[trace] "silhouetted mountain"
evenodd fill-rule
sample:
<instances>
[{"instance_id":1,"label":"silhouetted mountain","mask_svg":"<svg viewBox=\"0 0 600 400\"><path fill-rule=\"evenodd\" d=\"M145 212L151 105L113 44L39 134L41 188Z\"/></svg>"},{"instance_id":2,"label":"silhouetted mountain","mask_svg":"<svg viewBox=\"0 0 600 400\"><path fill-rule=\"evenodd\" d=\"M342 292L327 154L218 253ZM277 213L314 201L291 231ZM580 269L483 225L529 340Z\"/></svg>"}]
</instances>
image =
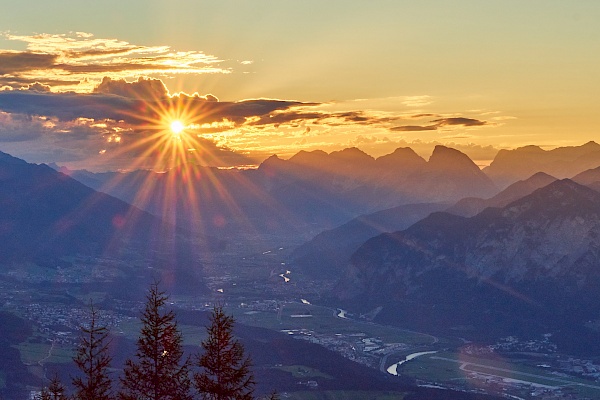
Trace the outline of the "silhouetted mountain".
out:
<instances>
[{"instance_id":1,"label":"silhouetted mountain","mask_svg":"<svg viewBox=\"0 0 600 400\"><path fill-rule=\"evenodd\" d=\"M587 170L580 173L573 177L572 180L580 184L588 186L595 185L600 182L600 165L599 167L592 169Z\"/></svg>"},{"instance_id":2,"label":"silhouetted mountain","mask_svg":"<svg viewBox=\"0 0 600 400\"><path fill-rule=\"evenodd\" d=\"M511 202L519 199L531 193L536 190L556 181L556 178L542 172L538 172L526 180L516 182L494 196L488 199L475 198L471 197L463 199L444 211L457 215L468 217L474 216L488 207L503 207Z\"/></svg>"},{"instance_id":3,"label":"silhouetted mountain","mask_svg":"<svg viewBox=\"0 0 600 400\"><path fill-rule=\"evenodd\" d=\"M322 232L306 243L296 249L291 256L293 262L293 266L298 267L303 271L320 276L338 276L350 260L350 256L368 239L385 232L392 232L405 229L414 223L424 218L433 212L443 210L447 205L443 203L418 204L404 205L370 214L360 216L336 228Z\"/></svg>"},{"instance_id":4,"label":"silhouetted mountain","mask_svg":"<svg viewBox=\"0 0 600 400\"><path fill-rule=\"evenodd\" d=\"M359 215L394 207L402 204L455 201L466 196L492 196L496 191L494 185L465 154L439 145L434 151L428 163L410 149L398 149L392 154L375 159L356 148L345 149L328 154L322 151L299 152L287 161L274 156L268 158L255 170L226 170L188 165L160 174L145 171L96 174L79 171L63 171L98 190L108 193L187 228L213 234L234 235L243 232L255 232L312 236L317 232L337 226Z\"/></svg>"},{"instance_id":5,"label":"silhouetted mountain","mask_svg":"<svg viewBox=\"0 0 600 400\"><path fill-rule=\"evenodd\" d=\"M487 197L497 193L497 189L490 180L468 156L457 150L439 145L434 148L426 168L411 175L407 185L416 196L425 196L432 201L458 200L462 198L474 196L481 197Z\"/></svg>"},{"instance_id":6,"label":"silhouetted mountain","mask_svg":"<svg viewBox=\"0 0 600 400\"><path fill-rule=\"evenodd\" d=\"M489 208L474 217L466 218L446 213L434 213L402 232L381 235L368 241L352 256L351 264L337 290L339 298L348 300L356 307L384 307L377 317L386 322L401 322L419 327L464 329L476 327L478 333L495 335L521 333L554 332L563 346L573 347L584 343L578 339L593 337L592 344L600 342L600 336L584 326L589 321L595 321L600 313L600 298L596 295L600 289L600 193L567 179L554 182L502 208ZM461 332L465 337L476 334L474 330ZM593 351L599 351L597 344Z\"/></svg>"},{"instance_id":7,"label":"silhouetted mountain","mask_svg":"<svg viewBox=\"0 0 600 400\"><path fill-rule=\"evenodd\" d=\"M416 172L425 167L426 161L416 153L409 146L404 148L397 148L393 153L379 157L375 160L380 170L386 169L392 171L400 171L402 174L407 175Z\"/></svg>"},{"instance_id":8,"label":"silhouetted mountain","mask_svg":"<svg viewBox=\"0 0 600 400\"><path fill-rule=\"evenodd\" d=\"M44 165L31 164L0 152L0 257L4 261L15 261L32 260L48 263L63 256L76 254L116 256L134 248L146 254L159 252L163 249L175 254L176 239L181 233L154 216L109 195L97 192L77 181ZM201 248L209 242L200 240L195 244Z\"/></svg>"},{"instance_id":9,"label":"silhouetted mountain","mask_svg":"<svg viewBox=\"0 0 600 400\"><path fill-rule=\"evenodd\" d=\"M589 142L581 146L561 147L546 151L537 146L527 146L511 150L500 150L490 165L483 170L499 188L503 188L516 181L524 179L538 172L544 172L560 179L571 177L583 171L600 166L600 145L594 142Z\"/></svg>"}]
</instances>

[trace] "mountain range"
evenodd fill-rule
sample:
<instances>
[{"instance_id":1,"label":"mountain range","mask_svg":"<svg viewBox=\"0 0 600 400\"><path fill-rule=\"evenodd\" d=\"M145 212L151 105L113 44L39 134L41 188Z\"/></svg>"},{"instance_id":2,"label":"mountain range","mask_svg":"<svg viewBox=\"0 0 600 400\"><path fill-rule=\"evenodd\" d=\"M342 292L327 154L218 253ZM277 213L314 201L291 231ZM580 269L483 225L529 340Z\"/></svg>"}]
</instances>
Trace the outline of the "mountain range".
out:
<instances>
[{"instance_id":1,"label":"mountain range","mask_svg":"<svg viewBox=\"0 0 600 400\"><path fill-rule=\"evenodd\" d=\"M147 212L104 193L98 192L64 174L44 165L30 164L0 151L0 253L0 262L4 265L25 265L31 262L43 267L54 268L66 264L65 257L82 257L92 264L91 260L98 257L124 261L131 260L143 260L158 271L166 268L172 272L173 278L185 276L181 281L196 282L185 269L197 264L197 253L216 250L221 243L211 237L195 235L174 226ZM134 267L127 272L137 274ZM204 287L199 285L195 289L201 291Z\"/></svg>"},{"instance_id":2,"label":"mountain range","mask_svg":"<svg viewBox=\"0 0 600 400\"><path fill-rule=\"evenodd\" d=\"M404 204L428 202L450 202L469 196L490 196L497 191L494 185L466 155L456 150L438 145L427 162L410 148L400 148L391 154L376 159L355 148L350 148L328 154L322 151L299 152L287 161L272 155L255 170L226 170L186 164L164 173L146 171L94 173L82 171L59 170L97 190L107 193L188 229L227 236L247 232L272 233L310 237L324 229L332 228L360 215Z\"/></svg>"},{"instance_id":3,"label":"mountain range","mask_svg":"<svg viewBox=\"0 0 600 400\"><path fill-rule=\"evenodd\" d=\"M553 182L557 179L541 172L525 180L516 182L494 196L487 199L468 197L461 200L449 207L447 203L431 203L404 205L370 214L360 216L336 228L323 231L310 240L296 249L291 256L294 265L305 271L319 275L339 275L341 271L348 263L352 254L367 240L382 233L404 230L414 223L437 211L445 211L452 214L468 217L476 215L488 207L501 207ZM587 181L595 179L586 172L588 179L581 179Z\"/></svg>"},{"instance_id":4,"label":"mountain range","mask_svg":"<svg viewBox=\"0 0 600 400\"><path fill-rule=\"evenodd\" d=\"M551 150L545 150L538 146L531 145L511 150L500 150L490 165L482 170L499 188L503 188L518 180L522 180L538 172L543 172L560 179L572 177L581 172L600 166L600 145L592 141L580 146L559 147Z\"/></svg>"},{"instance_id":5,"label":"mountain range","mask_svg":"<svg viewBox=\"0 0 600 400\"><path fill-rule=\"evenodd\" d=\"M600 314L600 300L597 295L600 288L600 193L568 179L558 180L500 208L488 208L473 217L467 218L444 212L434 213L403 231L380 235L367 241L351 256L351 263L337 289L337 297L361 308L382 306L384 310L377 316L383 321L451 329L463 329L489 333L570 331L598 335L585 327L587 322L596 320Z\"/></svg>"}]
</instances>

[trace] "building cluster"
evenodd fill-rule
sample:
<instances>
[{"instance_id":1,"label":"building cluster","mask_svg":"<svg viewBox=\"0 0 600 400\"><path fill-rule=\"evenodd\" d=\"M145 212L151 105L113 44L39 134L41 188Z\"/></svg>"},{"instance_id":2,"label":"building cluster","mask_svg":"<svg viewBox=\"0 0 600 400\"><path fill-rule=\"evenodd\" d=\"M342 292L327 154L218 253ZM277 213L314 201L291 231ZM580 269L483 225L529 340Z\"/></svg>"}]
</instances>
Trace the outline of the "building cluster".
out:
<instances>
[{"instance_id":1,"label":"building cluster","mask_svg":"<svg viewBox=\"0 0 600 400\"><path fill-rule=\"evenodd\" d=\"M523 340L515 336L509 336L501 339L495 344L490 346L491 349L495 351L510 352L530 352L547 354L556 353L557 349L557 345L551 342L551 334L543 334L541 339L535 339Z\"/></svg>"},{"instance_id":2,"label":"building cluster","mask_svg":"<svg viewBox=\"0 0 600 400\"><path fill-rule=\"evenodd\" d=\"M79 341L80 326L84 326L90 317L90 312L88 308L74 307L68 305L32 303L23 306L22 314L29 320L35 323L38 331L44 335L46 341L59 344L70 345L76 345ZM129 317L114 312L114 311L98 309L98 325L110 327L116 327L123 321Z\"/></svg>"}]
</instances>

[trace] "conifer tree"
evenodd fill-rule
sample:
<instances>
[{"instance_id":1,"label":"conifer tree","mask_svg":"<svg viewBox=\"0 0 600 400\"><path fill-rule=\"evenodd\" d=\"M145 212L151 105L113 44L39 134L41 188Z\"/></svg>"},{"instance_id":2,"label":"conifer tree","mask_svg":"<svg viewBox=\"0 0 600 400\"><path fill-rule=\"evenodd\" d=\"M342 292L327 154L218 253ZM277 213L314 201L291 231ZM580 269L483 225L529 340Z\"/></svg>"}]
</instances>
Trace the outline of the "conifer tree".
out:
<instances>
[{"instance_id":1,"label":"conifer tree","mask_svg":"<svg viewBox=\"0 0 600 400\"><path fill-rule=\"evenodd\" d=\"M194 384L202 399L215 400L248 400L253 399L253 392L255 383L251 368L251 359L244 355L244 349L241 343L233 337L232 331L234 322L233 317L225 314L221 306L215 306L210 319L210 324L207 328L208 337L200 344L204 352L197 357L196 366L200 368L199 372L194 373Z\"/></svg>"},{"instance_id":2,"label":"conifer tree","mask_svg":"<svg viewBox=\"0 0 600 400\"><path fill-rule=\"evenodd\" d=\"M67 399L65 392L65 388L60 381L60 380L56 374L51 380L49 386L43 388L39 396L36 396L37 400L63 400Z\"/></svg>"},{"instance_id":3,"label":"conifer tree","mask_svg":"<svg viewBox=\"0 0 600 400\"><path fill-rule=\"evenodd\" d=\"M168 296L158 288L158 282L150 286L145 307L141 317L142 327L137 343L137 350L134 359L128 359L125 364L124 375L121 379L122 389L119 394L119 398L123 400L188 400L192 398L190 394L189 361L183 359L182 336L178 328L173 311L165 311L164 309Z\"/></svg>"},{"instance_id":4,"label":"conifer tree","mask_svg":"<svg viewBox=\"0 0 600 400\"><path fill-rule=\"evenodd\" d=\"M80 344L76 355L73 359L76 365L82 373L84 377L76 377L72 379L72 384L76 387L75 399L80 400L107 400L111 399L112 383L108 369L112 360L108 347L110 343L109 336L109 330L104 326L98 325L98 314L92 303L90 303L90 322L88 327L81 326Z\"/></svg>"}]
</instances>

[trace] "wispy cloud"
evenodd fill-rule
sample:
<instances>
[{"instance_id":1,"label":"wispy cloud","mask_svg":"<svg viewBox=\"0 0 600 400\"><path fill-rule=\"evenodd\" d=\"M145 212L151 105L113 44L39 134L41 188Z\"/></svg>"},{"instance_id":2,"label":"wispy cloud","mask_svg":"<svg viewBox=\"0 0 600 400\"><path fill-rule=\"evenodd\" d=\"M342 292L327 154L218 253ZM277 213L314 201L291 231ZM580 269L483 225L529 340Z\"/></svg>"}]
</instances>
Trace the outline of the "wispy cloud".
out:
<instances>
[{"instance_id":1,"label":"wispy cloud","mask_svg":"<svg viewBox=\"0 0 600 400\"><path fill-rule=\"evenodd\" d=\"M434 101L433 100L432 96L426 95L420 95L416 96L407 96L403 98L402 104L408 107L422 107L430 104Z\"/></svg>"},{"instance_id":2,"label":"wispy cloud","mask_svg":"<svg viewBox=\"0 0 600 400\"><path fill-rule=\"evenodd\" d=\"M445 118L437 119L432 121L439 127L450 126L462 126L466 127L473 126L481 126L489 124L485 121L470 118L460 117L451 117L449 118Z\"/></svg>"},{"instance_id":3,"label":"wispy cloud","mask_svg":"<svg viewBox=\"0 0 600 400\"><path fill-rule=\"evenodd\" d=\"M115 78L133 78L152 75L163 76L179 74L228 73L232 70L219 66L223 60L199 51L177 51L168 46L142 46L112 38L97 38L88 33L77 32L68 34L53 34L21 35L3 34L6 39L25 43L26 51L0 51L0 86L19 88L25 84L39 82L51 85L58 90L67 89L82 92L88 91L102 80L106 75Z\"/></svg>"},{"instance_id":4,"label":"wispy cloud","mask_svg":"<svg viewBox=\"0 0 600 400\"><path fill-rule=\"evenodd\" d=\"M441 129L447 127L476 127L490 125L490 123L486 121L471 118L461 117L448 117L446 118L440 118L429 121L432 123L426 125L403 125L390 128L391 131L405 132L424 131L432 131ZM433 114L421 114L414 117L429 116Z\"/></svg>"}]
</instances>

